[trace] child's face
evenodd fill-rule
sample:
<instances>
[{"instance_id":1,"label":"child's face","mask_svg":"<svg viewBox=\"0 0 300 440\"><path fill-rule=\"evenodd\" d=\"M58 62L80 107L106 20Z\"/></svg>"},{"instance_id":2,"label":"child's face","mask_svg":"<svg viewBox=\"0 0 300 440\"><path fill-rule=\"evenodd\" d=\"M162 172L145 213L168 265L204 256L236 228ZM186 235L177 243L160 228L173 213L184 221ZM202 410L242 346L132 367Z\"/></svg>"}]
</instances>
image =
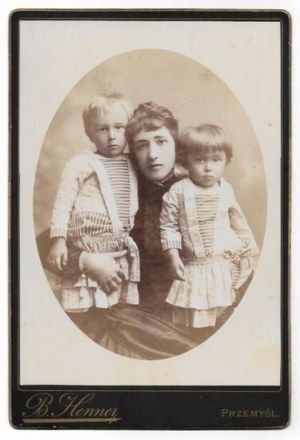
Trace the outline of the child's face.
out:
<instances>
[{"instance_id":1,"label":"child's face","mask_svg":"<svg viewBox=\"0 0 300 440\"><path fill-rule=\"evenodd\" d=\"M125 130L128 120L127 114L121 105L117 104L113 106L105 113L95 116L91 122L91 139L95 145L98 153L106 157L114 157L120 155L123 151L126 145Z\"/></svg>"},{"instance_id":2,"label":"child's face","mask_svg":"<svg viewBox=\"0 0 300 440\"><path fill-rule=\"evenodd\" d=\"M187 159L188 163L189 174L192 180L197 184L206 188L214 186L219 180L222 175L227 162L226 155L224 151L217 151L215 152L204 153L200 153L194 152L188 153Z\"/></svg>"},{"instance_id":3,"label":"child's face","mask_svg":"<svg viewBox=\"0 0 300 440\"><path fill-rule=\"evenodd\" d=\"M136 158L141 171L149 180L154 182L162 180L170 174L174 167L175 163L175 142L169 130L165 127L161 127L156 130L150 131L141 131L134 136L133 143Z\"/></svg>"}]
</instances>

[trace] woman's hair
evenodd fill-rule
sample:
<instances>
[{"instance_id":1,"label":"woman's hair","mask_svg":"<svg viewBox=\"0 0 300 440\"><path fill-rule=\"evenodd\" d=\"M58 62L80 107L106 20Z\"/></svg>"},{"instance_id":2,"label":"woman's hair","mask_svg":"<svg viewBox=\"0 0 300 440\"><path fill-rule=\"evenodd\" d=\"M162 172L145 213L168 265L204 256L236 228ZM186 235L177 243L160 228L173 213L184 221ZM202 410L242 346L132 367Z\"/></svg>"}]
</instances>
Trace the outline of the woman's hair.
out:
<instances>
[{"instance_id":1,"label":"woman's hair","mask_svg":"<svg viewBox=\"0 0 300 440\"><path fill-rule=\"evenodd\" d=\"M111 108L117 104L121 106L124 109L129 121L132 115L132 109L129 103L122 94L115 92L109 93L98 94L93 97L89 105L84 109L83 114L83 119L84 123L85 131L88 137L91 138L91 123L94 118L99 115L107 113Z\"/></svg>"},{"instance_id":2,"label":"woman's hair","mask_svg":"<svg viewBox=\"0 0 300 440\"><path fill-rule=\"evenodd\" d=\"M226 163L230 162L233 156L231 144L223 130L219 126L210 124L201 124L199 125L191 126L184 129L180 137L179 146L180 144L180 158L181 163L186 163L186 158L189 153L208 154L219 151L223 151L226 156Z\"/></svg>"},{"instance_id":3,"label":"woman's hair","mask_svg":"<svg viewBox=\"0 0 300 440\"><path fill-rule=\"evenodd\" d=\"M139 105L133 112L133 116L127 125L125 133L128 144L131 152L134 156L134 150L133 146L134 136L142 131L152 131L160 129L162 127L166 127L170 132L174 140L176 145L178 137L178 121L168 109L162 106L160 106L152 102L147 102Z\"/></svg>"}]
</instances>

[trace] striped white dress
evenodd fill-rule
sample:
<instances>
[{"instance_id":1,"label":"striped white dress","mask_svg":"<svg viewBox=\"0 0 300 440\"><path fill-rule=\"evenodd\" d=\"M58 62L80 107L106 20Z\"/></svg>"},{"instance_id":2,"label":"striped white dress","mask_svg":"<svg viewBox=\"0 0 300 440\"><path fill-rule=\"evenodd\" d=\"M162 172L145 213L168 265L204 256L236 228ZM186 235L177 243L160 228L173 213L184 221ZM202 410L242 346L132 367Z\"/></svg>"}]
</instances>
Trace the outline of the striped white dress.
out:
<instances>
[{"instance_id":1,"label":"striped white dress","mask_svg":"<svg viewBox=\"0 0 300 440\"><path fill-rule=\"evenodd\" d=\"M138 304L139 300L137 284L139 277L138 248L129 236L129 232L132 226L132 204L135 196L137 200L137 193L133 196L132 182L133 178L128 157L124 155L112 158L108 158L98 155L83 155L73 159L67 166L62 178L53 212L50 231L51 237L62 236L68 237L69 245L81 251L92 253L102 253L119 251L127 249L132 258L121 257L118 261L125 275L125 279L116 291L108 295L103 291L98 283L83 274L74 282L65 279L62 283L62 307L69 312L85 311L92 306L103 308L111 307L120 301L132 304ZM111 206L115 206L114 218L118 225L117 229L109 214L112 214ZM106 187L106 195L102 194Z\"/></svg>"},{"instance_id":2,"label":"striped white dress","mask_svg":"<svg viewBox=\"0 0 300 440\"><path fill-rule=\"evenodd\" d=\"M163 250L174 249L181 250L181 257L185 267L184 280L174 280L166 300L169 304L173 305L173 322L187 326L199 328L203 327L214 326L218 317L225 309L233 304L236 298L235 289L241 286L249 276L252 270L251 259L258 251L254 238L238 204L235 199L232 187L223 179L213 188L203 188L194 184L191 180L187 178L173 185L168 193L164 195L162 211L160 219L161 225L161 238Z\"/></svg>"},{"instance_id":3,"label":"striped white dress","mask_svg":"<svg viewBox=\"0 0 300 440\"><path fill-rule=\"evenodd\" d=\"M174 323L197 328L212 326L216 325L216 320L218 316L224 309L226 305L209 307L209 297L212 291L217 287L216 283L217 279L222 280L218 284L230 291L230 297L232 289L229 263L222 259L216 260L212 258L214 254L214 227L216 218L219 199L219 194L210 194L202 193L199 188L199 193L195 195L195 200L196 216L207 260L197 264L197 260L193 261L193 254L187 248L185 254L187 258L185 262L186 269L185 274L185 282L181 284L180 290L176 292L176 301L173 300L174 292L171 291L168 296L167 301L175 305L176 302L179 306L173 308L172 315L172 319ZM181 307L182 303L181 297L186 297L191 296L186 302L199 305L199 309L195 307ZM204 299L192 298L194 296L191 286L202 291ZM187 289L182 289L183 285ZM192 261L186 261L191 259Z\"/></svg>"}]
</instances>

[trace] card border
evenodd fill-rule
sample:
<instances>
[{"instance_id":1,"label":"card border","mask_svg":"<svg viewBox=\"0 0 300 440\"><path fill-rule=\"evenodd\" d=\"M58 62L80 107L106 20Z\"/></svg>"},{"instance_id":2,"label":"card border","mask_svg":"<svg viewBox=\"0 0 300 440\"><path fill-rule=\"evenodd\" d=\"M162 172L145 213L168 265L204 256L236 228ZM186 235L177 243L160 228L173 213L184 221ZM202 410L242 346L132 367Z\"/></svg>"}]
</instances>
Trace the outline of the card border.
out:
<instances>
[{"instance_id":1,"label":"card border","mask_svg":"<svg viewBox=\"0 0 300 440\"><path fill-rule=\"evenodd\" d=\"M290 403L289 391L290 387L289 295L290 289L290 126L291 101L290 70L291 55L290 16L285 10L211 10L189 9L184 10L172 9L141 9L55 10L20 9L12 12L10 19L10 203L10 307L11 314L10 329L10 371L11 379L10 402L10 416L12 425L17 428L41 428L96 429L192 429L258 429L283 428L289 423ZM20 306L19 301L20 284L19 277L20 258L19 245L19 127L18 120L19 98L19 24L21 20L91 20L151 21L278 21L281 26L281 124L282 132L281 147L281 321L281 357L282 361L280 386L230 386L57 386L20 386L19 381L20 326L19 317ZM114 401L120 402L117 412L120 416L112 423L109 416L100 421L93 419L83 421L73 420L69 417L59 422L56 417L28 421L23 414L32 393L47 393L53 397L53 402L58 402L62 395L75 392L80 398L88 393L95 393L94 405L98 402L107 401L107 395L114 395ZM226 394L226 402L232 402L231 408L237 408L237 399L249 408L254 407L264 408L264 417L241 417L237 415L225 420L220 425L220 415L207 418L205 414L199 414L195 409L200 399L205 400L207 405L212 405L212 399L222 402ZM168 426L162 417L162 413L173 406L175 395L179 397L180 405L185 408L184 400L189 403L190 411L180 416L180 421L173 418L173 424ZM139 416L132 409L128 411L128 401L132 392L139 403ZM150 410L151 417L146 417ZM247 394L247 403L244 397Z\"/></svg>"}]
</instances>

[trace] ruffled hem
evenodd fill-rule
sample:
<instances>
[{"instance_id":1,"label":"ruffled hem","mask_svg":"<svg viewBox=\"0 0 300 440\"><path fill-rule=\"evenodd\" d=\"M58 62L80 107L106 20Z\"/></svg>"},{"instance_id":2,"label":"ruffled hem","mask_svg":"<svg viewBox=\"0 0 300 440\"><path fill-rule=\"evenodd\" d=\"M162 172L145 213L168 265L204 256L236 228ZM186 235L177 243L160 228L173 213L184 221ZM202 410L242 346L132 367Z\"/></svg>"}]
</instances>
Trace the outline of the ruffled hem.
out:
<instances>
[{"instance_id":1,"label":"ruffled hem","mask_svg":"<svg viewBox=\"0 0 300 440\"><path fill-rule=\"evenodd\" d=\"M165 301L175 306L189 309L206 310L216 307L226 307L232 305L235 300L235 292L233 286L232 269L230 260L223 258L215 258L210 261L200 262L196 260L191 262L186 262L184 277L184 281L175 280Z\"/></svg>"},{"instance_id":2,"label":"ruffled hem","mask_svg":"<svg viewBox=\"0 0 300 440\"><path fill-rule=\"evenodd\" d=\"M139 305L139 296L137 283L134 283L129 281L125 281L120 285L119 289L108 295L98 287L83 287L85 286L75 287L63 288L61 294L61 304L65 311L70 312L86 311L92 307L107 309L114 306L120 302L135 305Z\"/></svg>"},{"instance_id":3,"label":"ruffled hem","mask_svg":"<svg viewBox=\"0 0 300 440\"><path fill-rule=\"evenodd\" d=\"M255 258L252 256L246 256L242 258L241 259L239 266L239 270L238 277L234 280L234 284L233 284L235 289L239 289L248 279L253 271L253 270L255 266Z\"/></svg>"},{"instance_id":4,"label":"ruffled hem","mask_svg":"<svg viewBox=\"0 0 300 440\"><path fill-rule=\"evenodd\" d=\"M226 307L218 307L212 308L208 310L203 310L189 309L177 307L173 307L172 312L172 322L177 325L181 325L187 327L199 328L212 327L216 325L217 318L222 314Z\"/></svg>"}]
</instances>

